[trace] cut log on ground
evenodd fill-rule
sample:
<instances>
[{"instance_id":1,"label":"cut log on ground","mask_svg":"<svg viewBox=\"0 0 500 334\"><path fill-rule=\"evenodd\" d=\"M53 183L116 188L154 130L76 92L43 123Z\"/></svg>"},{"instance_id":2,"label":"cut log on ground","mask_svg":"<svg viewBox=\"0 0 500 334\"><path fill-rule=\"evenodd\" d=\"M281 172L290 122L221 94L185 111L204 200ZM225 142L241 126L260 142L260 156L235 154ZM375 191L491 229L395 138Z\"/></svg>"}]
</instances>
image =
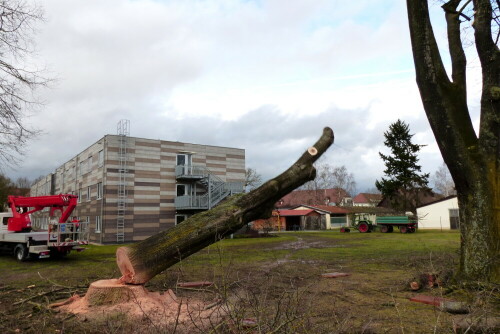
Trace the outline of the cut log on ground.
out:
<instances>
[{"instance_id":1,"label":"cut log on ground","mask_svg":"<svg viewBox=\"0 0 500 334\"><path fill-rule=\"evenodd\" d=\"M144 284L161 272L185 258L235 232L249 222L257 219L270 217L275 203L281 198L306 182L314 179L316 174L313 164L330 146L334 140L333 131L329 128L325 128L320 139L301 156L290 168L280 175L247 194L233 196L215 208L211 210L194 215L172 229L154 235L145 240L130 246L118 248L116 256L118 266L122 274L121 281L130 284Z\"/></svg>"}]
</instances>

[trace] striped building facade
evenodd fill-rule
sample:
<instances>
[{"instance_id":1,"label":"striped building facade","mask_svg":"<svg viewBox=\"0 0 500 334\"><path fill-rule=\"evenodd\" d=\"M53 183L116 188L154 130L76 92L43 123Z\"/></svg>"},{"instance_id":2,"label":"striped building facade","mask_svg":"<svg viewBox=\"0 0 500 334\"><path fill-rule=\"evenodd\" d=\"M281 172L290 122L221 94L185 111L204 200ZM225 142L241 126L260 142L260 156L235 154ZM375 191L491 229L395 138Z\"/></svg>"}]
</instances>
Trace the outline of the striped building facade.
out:
<instances>
[{"instance_id":1,"label":"striped building facade","mask_svg":"<svg viewBox=\"0 0 500 334\"><path fill-rule=\"evenodd\" d=\"M216 188L203 180L219 180L219 189L231 189L223 193L221 199L233 193L242 192L245 178L245 151L241 149L156 140L117 135L107 135L59 167L52 173L44 177L31 187L31 196L67 193L79 195L79 203L73 214L81 220L90 222L90 242L103 244L140 241L154 234L174 226L193 214L210 208L210 204L199 200L203 195L210 199L209 189ZM46 211L32 217L35 227L44 228L49 219ZM193 174L191 166L204 171L203 175Z\"/></svg>"}]
</instances>

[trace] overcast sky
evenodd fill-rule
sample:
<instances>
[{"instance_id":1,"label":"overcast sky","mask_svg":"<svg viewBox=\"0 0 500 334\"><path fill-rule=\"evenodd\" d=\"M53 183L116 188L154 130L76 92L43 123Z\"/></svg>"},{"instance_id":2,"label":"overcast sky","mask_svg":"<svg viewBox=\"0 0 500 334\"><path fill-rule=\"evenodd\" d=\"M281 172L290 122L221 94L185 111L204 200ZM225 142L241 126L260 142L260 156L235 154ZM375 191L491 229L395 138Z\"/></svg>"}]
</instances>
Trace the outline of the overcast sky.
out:
<instances>
[{"instance_id":1,"label":"overcast sky","mask_svg":"<svg viewBox=\"0 0 500 334\"><path fill-rule=\"evenodd\" d=\"M246 149L246 166L255 169L267 179L286 169L320 136L323 127L331 126L335 134L335 142L324 161L335 166L345 165L354 175L360 192L373 187L376 179L382 177L384 166L377 152L385 151L383 133L391 123L400 118L409 124L416 143L428 145L419 153L423 171L433 173L442 161L424 113L415 81L405 2L400 0L336 0L103 0L99 1L69 0L44 0L46 22L40 25L36 37L39 62L48 68L47 74L58 79L50 90L39 91L47 105L29 120L45 133L29 143L28 151L19 168L4 171L13 179L23 176L31 179L49 173L106 134L116 134L117 121L130 119L130 136L233 147ZM477 61L470 61L469 89L472 118L477 127L480 84ZM442 22L434 27L437 37L444 41L445 31ZM441 9L434 3L432 10L436 18L441 18Z\"/></svg>"}]
</instances>

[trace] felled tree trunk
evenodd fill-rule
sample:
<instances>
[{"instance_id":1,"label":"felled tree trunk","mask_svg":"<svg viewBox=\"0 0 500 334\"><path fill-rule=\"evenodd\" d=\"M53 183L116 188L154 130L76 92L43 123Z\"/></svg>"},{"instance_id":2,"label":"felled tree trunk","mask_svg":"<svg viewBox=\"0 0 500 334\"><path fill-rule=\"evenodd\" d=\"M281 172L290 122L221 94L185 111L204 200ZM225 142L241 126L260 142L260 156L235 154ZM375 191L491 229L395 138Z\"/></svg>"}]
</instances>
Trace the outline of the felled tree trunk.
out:
<instances>
[{"instance_id":1,"label":"felled tree trunk","mask_svg":"<svg viewBox=\"0 0 500 334\"><path fill-rule=\"evenodd\" d=\"M290 168L280 175L247 194L233 196L218 206L211 210L194 215L174 228L154 235L143 241L127 247L120 247L117 251L117 263L122 275L121 281L130 284L144 284L158 274L181 260L243 227L247 223L260 218L265 218L270 216L275 203L282 197L306 182L315 178L316 172L313 164L328 148L333 143L334 137L333 131L329 128L325 128L320 139L301 156Z\"/></svg>"}]
</instances>

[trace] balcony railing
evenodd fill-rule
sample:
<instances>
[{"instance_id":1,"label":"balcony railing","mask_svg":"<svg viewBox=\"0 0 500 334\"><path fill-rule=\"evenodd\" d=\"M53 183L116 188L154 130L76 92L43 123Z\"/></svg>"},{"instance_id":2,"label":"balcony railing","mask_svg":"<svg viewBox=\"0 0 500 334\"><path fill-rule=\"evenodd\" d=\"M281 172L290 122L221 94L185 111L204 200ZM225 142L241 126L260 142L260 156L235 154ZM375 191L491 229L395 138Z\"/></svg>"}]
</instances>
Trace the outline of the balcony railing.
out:
<instances>
[{"instance_id":1,"label":"balcony railing","mask_svg":"<svg viewBox=\"0 0 500 334\"><path fill-rule=\"evenodd\" d=\"M204 195L200 196L177 196L175 199L175 206L177 209L190 210L209 209L209 201L208 196Z\"/></svg>"},{"instance_id":2,"label":"balcony railing","mask_svg":"<svg viewBox=\"0 0 500 334\"><path fill-rule=\"evenodd\" d=\"M211 173L210 172L205 166L191 165L180 165L175 167L175 170L176 178L203 178L207 177Z\"/></svg>"},{"instance_id":3,"label":"balcony railing","mask_svg":"<svg viewBox=\"0 0 500 334\"><path fill-rule=\"evenodd\" d=\"M202 195L192 196L177 196L175 200L175 205L176 209L183 210L207 210L212 208L224 199L231 195L243 192L243 182L229 182L225 183L220 183L212 188L210 194L208 193Z\"/></svg>"}]
</instances>

